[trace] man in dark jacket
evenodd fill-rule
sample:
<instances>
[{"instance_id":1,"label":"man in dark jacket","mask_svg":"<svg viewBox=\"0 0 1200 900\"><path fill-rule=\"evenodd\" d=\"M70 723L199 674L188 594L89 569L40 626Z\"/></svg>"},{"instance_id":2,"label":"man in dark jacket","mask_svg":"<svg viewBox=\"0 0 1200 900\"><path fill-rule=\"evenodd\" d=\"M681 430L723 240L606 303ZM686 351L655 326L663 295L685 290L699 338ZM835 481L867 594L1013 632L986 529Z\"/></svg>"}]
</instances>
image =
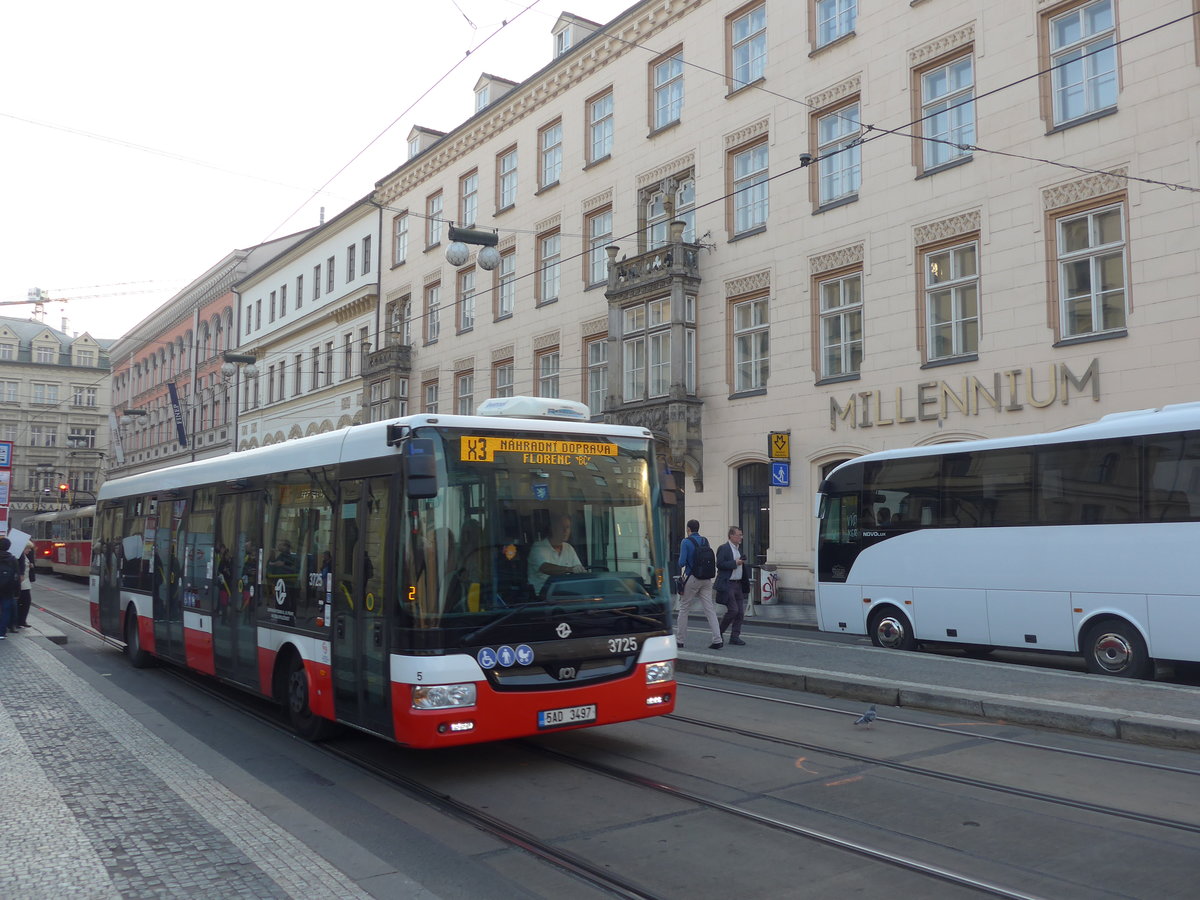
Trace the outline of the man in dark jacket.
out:
<instances>
[{"instance_id":1,"label":"man in dark jacket","mask_svg":"<svg viewBox=\"0 0 1200 900\"><path fill-rule=\"evenodd\" d=\"M716 559L717 575L714 588L726 608L720 623L722 637L726 628L730 629L730 645L745 645L740 636L749 587L750 569L741 547L743 536L742 530L736 526L730 526L728 533L728 541L717 548Z\"/></svg>"},{"instance_id":2,"label":"man in dark jacket","mask_svg":"<svg viewBox=\"0 0 1200 900\"><path fill-rule=\"evenodd\" d=\"M21 585L20 562L10 553L11 541L6 537L0 537L0 640L5 639L9 628L16 625L17 605Z\"/></svg>"}]
</instances>

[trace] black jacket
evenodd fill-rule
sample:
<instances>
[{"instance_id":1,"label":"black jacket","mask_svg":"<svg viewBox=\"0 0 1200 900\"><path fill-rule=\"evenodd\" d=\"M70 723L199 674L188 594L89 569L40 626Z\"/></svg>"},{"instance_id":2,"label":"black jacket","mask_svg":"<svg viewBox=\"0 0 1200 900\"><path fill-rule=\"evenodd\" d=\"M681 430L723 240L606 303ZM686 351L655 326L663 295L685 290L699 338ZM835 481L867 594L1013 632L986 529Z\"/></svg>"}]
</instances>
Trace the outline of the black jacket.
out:
<instances>
[{"instance_id":1,"label":"black jacket","mask_svg":"<svg viewBox=\"0 0 1200 900\"><path fill-rule=\"evenodd\" d=\"M8 587L5 596L15 599L19 597L21 590L21 574L22 568L20 560L8 551L2 551L0 554L0 566L12 566L13 576L11 583Z\"/></svg>"},{"instance_id":2,"label":"black jacket","mask_svg":"<svg viewBox=\"0 0 1200 900\"><path fill-rule=\"evenodd\" d=\"M729 584L730 576L738 563L727 540L717 547L716 556L717 575L713 590L722 590ZM748 561L742 565L742 575L740 581L743 592L749 592L750 576L750 565Z\"/></svg>"}]
</instances>

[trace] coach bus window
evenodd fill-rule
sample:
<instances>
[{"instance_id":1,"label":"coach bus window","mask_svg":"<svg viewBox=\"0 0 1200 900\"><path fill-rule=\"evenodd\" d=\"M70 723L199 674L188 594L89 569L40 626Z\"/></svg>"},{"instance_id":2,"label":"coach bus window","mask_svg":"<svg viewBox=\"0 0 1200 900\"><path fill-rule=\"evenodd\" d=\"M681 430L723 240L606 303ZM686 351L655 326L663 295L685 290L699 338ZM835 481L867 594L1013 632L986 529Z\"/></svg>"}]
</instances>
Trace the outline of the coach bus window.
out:
<instances>
[{"instance_id":1,"label":"coach bus window","mask_svg":"<svg viewBox=\"0 0 1200 900\"><path fill-rule=\"evenodd\" d=\"M947 454L943 459L942 476L944 507L941 513L942 524L946 527L978 527L1027 525L1031 520L1033 459L1032 452L1025 449Z\"/></svg>"},{"instance_id":2,"label":"coach bus window","mask_svg":"<svg viewBox=\"0 0 1200 900\"><path fill-rule=\"evenodd\" d=\"M1119 439L1044 446L1037 450L1037 484L1039 495L1038 523L1043 525L1118 524L1134 522L1139 518L1139 483L1137 446L1132 440Z\"/></svg>"},{"instance_id":3,"label":"coach bus window","mask_svg":"<svg viewBox=\"0 0 1200 900\"><path fill-rule=\"evenodd\" d=\"M871 506L872 518L878 523L881 509L886 507L891 515L885 528L880 522L881 531L902 532L941 525L941 519L939 511L941 456L932 455L880 461L866 465L864 473L864 495Z\"/></svg>"},{"instance_id":4,"label":"coach bus window","mask_svg":"<svg viewBox=\"0 0 1200 900\"><path fill-rule=\"evenodd\" d=\"M1150 522L1176 522L1200 520L1200 433L1190 432L1181 434L1147 436L1144 443L1146 482L1145 496L1146 520Z\"/></svg>"}]
</instances>

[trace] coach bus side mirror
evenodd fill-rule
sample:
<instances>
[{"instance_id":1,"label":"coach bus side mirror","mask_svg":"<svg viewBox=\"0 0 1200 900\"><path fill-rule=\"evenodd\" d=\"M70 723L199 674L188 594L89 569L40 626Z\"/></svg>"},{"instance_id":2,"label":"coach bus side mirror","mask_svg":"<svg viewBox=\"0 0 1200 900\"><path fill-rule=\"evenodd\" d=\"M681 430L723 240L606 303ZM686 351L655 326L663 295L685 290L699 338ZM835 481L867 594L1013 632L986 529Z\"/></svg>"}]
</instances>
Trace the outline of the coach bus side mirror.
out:
<instances>
[{"instance_id":1,"label":"coach bus side mirror","mask_svg":"<svg viewBox=\"0 0 1200 900\"><path fill-rule=\"evenodd\" d=\"M411 499L427 499L436 497L438 492L437 473L437 463L434 440L427 438L417 438L408 442L404 451L406 478L406 494Z\"/></svg>"},{"instance_id":2,"label":"coach bus side mirror","mask_svg":"<svg viewBox=\"0 0 1200 900\"><path fill-rule=\"evenodd\" d=\"M672 473L668 472L664 472L661 476L660 482L661 496L661 502L663 506L675 506L678 502L677 488L675 479Z\"/></svg>"}]
</instances>

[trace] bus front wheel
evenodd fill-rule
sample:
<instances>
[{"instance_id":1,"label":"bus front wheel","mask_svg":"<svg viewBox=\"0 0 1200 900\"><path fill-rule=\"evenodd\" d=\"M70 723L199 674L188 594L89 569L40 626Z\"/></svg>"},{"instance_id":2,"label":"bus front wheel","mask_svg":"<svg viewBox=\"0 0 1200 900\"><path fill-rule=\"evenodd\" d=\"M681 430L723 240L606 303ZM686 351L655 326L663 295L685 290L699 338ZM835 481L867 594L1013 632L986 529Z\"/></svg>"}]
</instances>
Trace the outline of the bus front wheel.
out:
<instances>
[{"instance_id":1,"label":"bus front wheel","mask_svg":"<svg viewBox=\"0 0 1200 900\"><path fill-rule=\"evenodd\" d=\"M335 728L334 723L314 713L311 708L308 681L303 662L297 653L292 653L286 669L283 700L288 719L292 727L300 737L313 742L321 741L333 735Z\"/></svg>"},{"instance_id":2,"label":"bus front wheel","mask_svg":"<svg viewBox=\"0 0 1200 900\"><path fill-rule=\"evenodd\" d=\"M915 650L917 644L909 619L900 611L892 607L884 607L873 613L869 623L869 632L872 643L877 647L898 650Z\"/></svg>"},{"instance_id":3,"label":"bus front wheel","mask_svg":"<svg viewBox=\"0 0 1200 900\"><path fill-rule=\"evenodd\" d=\"M1086 631L1081 645L1089 673L1128 678L1148 678L1152 671L1152 662L1149 657L1145 642L1136 628L1127 622L1117 619L1110 619L1093 624Z\"/></svg>"}]
</instances>

